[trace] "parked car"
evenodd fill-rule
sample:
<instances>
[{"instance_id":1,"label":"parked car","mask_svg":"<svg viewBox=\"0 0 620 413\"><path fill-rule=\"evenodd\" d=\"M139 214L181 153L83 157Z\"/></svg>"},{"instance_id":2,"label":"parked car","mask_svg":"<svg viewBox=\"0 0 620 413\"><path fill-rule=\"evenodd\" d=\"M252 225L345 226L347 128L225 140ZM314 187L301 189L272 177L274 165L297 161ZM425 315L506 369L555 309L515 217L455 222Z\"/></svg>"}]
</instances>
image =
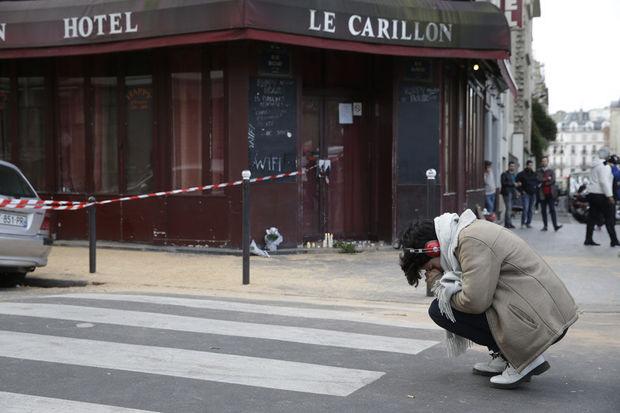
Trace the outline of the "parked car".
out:
<instances>
[{"instance_id":1,"label":"parked car","mask_svg":"<svg viewBox=\"0 0 620 413\"><path fill-rule=\"evenodd\" d=\"M50 234L50 213L43 210L31 209L14 209L5 207L0 209L0 281L17 282L22 281L28 272L34 271L35 268L47 265L47 258L51 249L52 241ZM4 161L0 161L0 200L9 199L35 200L40 199L33 187L20 170L14 165Z\"/></svg>"}]
</instances>

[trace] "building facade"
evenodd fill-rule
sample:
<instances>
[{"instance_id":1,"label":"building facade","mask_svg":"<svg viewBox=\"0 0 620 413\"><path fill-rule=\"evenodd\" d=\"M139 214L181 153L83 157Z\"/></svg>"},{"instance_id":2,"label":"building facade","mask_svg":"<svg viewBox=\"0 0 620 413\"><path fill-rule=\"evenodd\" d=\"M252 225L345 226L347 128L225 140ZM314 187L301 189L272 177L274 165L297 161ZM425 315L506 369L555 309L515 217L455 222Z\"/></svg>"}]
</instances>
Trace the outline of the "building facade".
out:
<instances>
[{"instance_id":1,"label":"building facade","mask_svg":"<svg viewBox=\"0 0 620 413\"><path fill-rule=\"evenodd\" d=\"M547 153L549 157L549 166L555 170L557 179L566 179L573 175L587 174L590 170L593 161L597 156L597 150L604 146L608 146L606 139L606 132L609 128L608 111L604 110L598 110L589 112L580 111L566 114L563 120L557 124L558 133L555 141L551 143L547 149Z\"/></svg>"},{"instance_id":2,"label":"building facade","mask_svg":"<svg viewBox=\"0 0 620 413\"><path fill-rule=\"evenodd\" d=\"M512 85L504 64L510 53L510 33L504 16L491 5L470 2L412 1L406 8L397 0L384 0L369 4L344 0L331 2L327 10L322 1L241 0L170 2L153 5L130 1L92 1L59 8L53 1L0 3L0 156L20 166L45 199L81 201L92 195L101 200L238 180L242 170L249 169L255 178L305 169L305 175L252 185L252 237L260 241L266 228L276 226L285 237L285 246L296 246L330 232L338 238L393 241L411 220L444 210L456 211L483 203L483 167L485 140L485 97L490 86L504 90ZM100 239L171 245L239 246L241 237L241 194L238 186L218 190L119 202L97 208L97 233ZM61 239L86 238L86 212L56 212L54 234ZM426 170L431 167L440 173L427 198ZM465 22L458 17L461 12L471 17Z\"/></svg>"},{"instance_id":3,"label":"building facade","mask_svg":"<svg viewBox=\"0 0 620 413\"><path fill-rule=\"evenodd\" d=\"M610 138L610 148L614 154L620 154L620 98L619 100L611 103L610 108L610 128L609 132Z\"/></svg>"},{"instance_id":4,"label":"building facade","mask_svg":"<svg viewBox=\"0 0 620 413\"><path fill-rule=\"evenodd\" d=\"M494 139L487 139L486 158L493 162L493 167L498 187L500 174L507 169L508 162L513 161L523 168L526 160L531 159L530 147L531 135L531 103L540 88L545 89L544 78L532 55L532 32L534 18L539 17L541 13L539 0L478 0L488 1L496 6L503 12L511 30L511 56L507 64L509 68L509 75L517 86L517 92L513 94L507 91L496 94L493 99L495 103L488 106L492 120L489 124L489 128L498 128Z\"/></svg>"}]
</instances>

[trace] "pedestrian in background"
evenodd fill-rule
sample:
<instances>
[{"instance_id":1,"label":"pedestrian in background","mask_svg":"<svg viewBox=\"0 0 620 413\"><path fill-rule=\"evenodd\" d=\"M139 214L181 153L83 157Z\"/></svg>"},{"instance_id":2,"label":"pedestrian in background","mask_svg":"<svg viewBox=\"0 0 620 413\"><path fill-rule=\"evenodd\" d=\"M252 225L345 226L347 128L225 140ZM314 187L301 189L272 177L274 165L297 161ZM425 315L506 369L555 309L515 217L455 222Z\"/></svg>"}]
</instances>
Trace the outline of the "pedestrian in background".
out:
<instances>
[{"instance_id":1,"label":"pedestrian in background","mask_svg":"<svg viewBox=\"0 0 620 413\"><path fill-rule=\"evenodd\" d=\"M593 241L593 232L596 222L596 218L600 213L605 219L605 225L610 238L610 247L620 246L615 229L615 200L613 194L613 174L610 166L605 163L605 160L609 158L609 150L606 148L602 148L597 151L598 157L593 163L590 180L587 187L588 193L587 198L590 208L587 221L585 245L592 246L596 246L601 245Z\"/></svg>"},{"instance_id":2,"label":"pedestrian in background","mask_svg":"<svg viewBox=\"0 0 620 413\"><path fill-rule=\"evenodd\" d=\"M538 181L537 176L533 168L533 164L531 160L528 160L524 169L517 174L516 181L519 184L518 187L521 192L522 204L521 228L526 227L531 229L531 224L534 205L536 201L536 194L538 190Z\"/></svg>"},{"instance_id":3,"label":"pedestrian in background","mask_svg":"<svg viewBox=\"0 0 620 413\"><path fill-rule=\"evenodd\" d=\"M555 203L557 196L557 189L556 185L555 172L548 167L548 158L544 156L541 160L541 166L537 172L537 176L539 184L539 190L538 194L540 201L542 213L543 225L542 231L548 231L547 207L549 210L553 226L555 231L557 231L563 226L557 224L557 219L555 207Z\"/></svg>"},{"instance_id":4,"label":"pedestrian in background","mask_svg":"<svg viewBox=\"0 0 620 413\"><path fill-rule=\"evenodd\" d=\"M608 160L608 164L610 165L613 177L613 185L612 189L616 202L620 201L620 157L614 154L610 156Z\"/></svg>"},{"instance_id":5,"label":"pedestrian in background","mask_svg":"<svg viewBox=\"0 0 620 413\"><path fill-rule=\"evenodd\" d=\"M502 173L500 180L501 182L501 193L503 197L505 206L505 210L504 225L507 228L515 228L511 221L512 217L511 216L512 212L513 200L515 196L516 182L516 165L514 162L510 161L508 165L508 170Z\"/></svg>"},{"instance_id":6,"label":"pedestrian in background","mask_svg":"<svg viewBox=\"0 0 620 413\"><path fill-rule=\"evenodd\" d=\"M492 169L492 162L486 160L484 161L485 169L484 175L485 193L485 207L489 215L495 211L495 203L496 185L494 175Z\"/></svg>"}]
</instances>

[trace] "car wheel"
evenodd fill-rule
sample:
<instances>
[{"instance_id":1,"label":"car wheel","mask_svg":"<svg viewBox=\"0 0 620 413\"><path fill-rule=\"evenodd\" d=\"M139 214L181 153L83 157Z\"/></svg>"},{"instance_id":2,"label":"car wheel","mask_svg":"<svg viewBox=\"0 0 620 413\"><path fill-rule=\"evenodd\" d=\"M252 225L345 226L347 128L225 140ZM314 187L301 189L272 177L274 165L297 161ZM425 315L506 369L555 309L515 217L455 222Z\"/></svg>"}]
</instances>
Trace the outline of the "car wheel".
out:
<instances>
[{"instance_id":1,"label":"car wheel","mask_svg":"<svg viewBox=\"0 0 620 413\"><path fill-rule=\"evenodd\" d=\"M3 287L11 287L15 286L19 284L23 284L26 276L26 272L12 272L10 273L6 273L0 276L0 282Z\"/></svg>"}]
</instances>

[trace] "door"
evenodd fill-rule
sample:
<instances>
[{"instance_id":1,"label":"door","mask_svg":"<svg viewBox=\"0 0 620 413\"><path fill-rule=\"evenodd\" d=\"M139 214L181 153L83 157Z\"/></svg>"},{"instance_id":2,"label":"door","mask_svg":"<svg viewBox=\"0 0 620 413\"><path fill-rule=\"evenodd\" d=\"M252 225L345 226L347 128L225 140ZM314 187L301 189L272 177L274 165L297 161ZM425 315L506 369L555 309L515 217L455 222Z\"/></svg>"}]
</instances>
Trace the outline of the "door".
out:
<instances>
[{"instance_id":1,"label":"door","mask_svg":"<svg viewBox=\"0 0 620 413\"><path fill-rule=\"evenodd\" d=\"M319 96L303 96L302 143L302 166L309 170L302 179L303 207L302 231L305 241L321 239L325 232L333 233L336 238L345 239L367 239L369 232L369 181L368 140L363 100L349 97ZM353 116L348 119L341 119L340 104L352 105L353 101L362 102L361 114Z\"/></svg>"}]
</instances>

